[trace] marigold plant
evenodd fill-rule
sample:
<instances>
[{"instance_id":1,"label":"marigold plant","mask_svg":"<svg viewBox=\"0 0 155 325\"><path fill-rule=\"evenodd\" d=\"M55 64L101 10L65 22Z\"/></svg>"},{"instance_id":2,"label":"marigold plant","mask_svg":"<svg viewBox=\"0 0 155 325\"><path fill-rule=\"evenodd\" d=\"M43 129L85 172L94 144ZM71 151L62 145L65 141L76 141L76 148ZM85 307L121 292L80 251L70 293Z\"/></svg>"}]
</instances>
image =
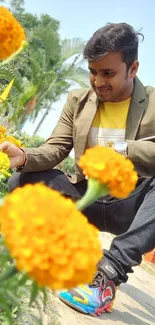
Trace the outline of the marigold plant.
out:
<instances>
[{"instance_id":1,"label":"marigold plant","mask_svg":"<svg viewBox=\"0 0 155 325\"><path fill-rule=\"evenodd\" d=\"M83 170L84 174L89 178L96 179L101 183L106 185L111 195L118 198L124 198L128 196L134 189L138 178L136 171L134 171L134 166L131 161L124 156L116 152L112 148L108 148L103 146L96 146L96 147L88 149L86 151L79 161L79 165Z\"/></svg>"},{"instance_id":2,"label":"marigold plant","mask_svg":"<svg viewBox=\"0 0 155 325\"><path fill-rule=\"evenodd\" d=\"M8 9L2 6L0 6L0 60L4 60L16 52L22 46L22 42L26 39L24 30L17 20L15 18Z\"/></svg>"},{"instance_id":3,"label":"marigold plant","mask_svg":"<svg viewBox=\"0 0 155 325\"><path fill-rule=\"evenodd\" d=\"M81 212L77 210L76 206L72 200L64 197L56 191L49 188L42 184L37 184L33 185L29 184L22 188L18 188L6 197L5 202L0 211L0 216L1 230L11 254L16 261L17 270L26 271L31 278L35 279L40 286L47 286L53 289L71 288L82 283L90 283L95 273L97 264L102 255L100 242L98 237L99 233L97 229L92 225L88 223L87 219Z\"/></svg>"},{"instance_id":4,"label":"marigold plant","mask_svg":"<svg viewBox=\"0 0 155 325\"><path fill-rule=\"evenodd\" d=\"M6 176L11 176L11 175L8 171L10 167L10 161L7 154L6 154L2 152L0 152L0 174Z\"/></svg>"}]
</instances>

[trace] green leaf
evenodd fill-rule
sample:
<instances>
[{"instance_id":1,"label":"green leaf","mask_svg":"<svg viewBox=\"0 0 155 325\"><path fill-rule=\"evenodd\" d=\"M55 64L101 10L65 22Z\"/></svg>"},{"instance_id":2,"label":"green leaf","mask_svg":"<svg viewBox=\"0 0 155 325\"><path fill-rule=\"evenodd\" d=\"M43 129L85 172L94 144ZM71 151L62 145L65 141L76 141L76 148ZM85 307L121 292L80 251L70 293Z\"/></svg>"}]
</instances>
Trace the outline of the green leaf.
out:
<instances>
[{"instance_id":1,"label":"green leaf","mask_svg":"<svg viewBox=\"0 0 155 325\"><path fill-rule=\"evenodd\" d=\"M34 281L33 281L31 289L31 293L29 305L31 306L32 304L35 300L38 295L39 289L37 283Z\"/></svg>"},{"instance_id":2,"label":"green leaf","mask_svg":"<svg viewBox=\"0 0 155 325\"><path fill-rule=\"evenodd\" d=\"M47 293L47 289L45 288L41 288L41 292L43 293L43 306L44 310L47 302L48 297Z\"/></svg>"},{"instance_id":3,"label":"green leaf","mask_svg":"<svg viewBox=\"0 0 155 325\"><path fill-rule=\"evenodd\" d=\"M21 276L19 280L18 281L18 286L22 286L25 285L28 279L28 277L26 273L22 273L24 274L21 274Z\"/></svg>"},{"instance_id":4,"label":"green leaf","mask_svg":"<svg viewBox=\"0 0 155 325\"><path fill-rule=\"evenodd\" d=\"M86 42L79 38L75 38L71 39L64 39L61 43L61 57L62 61L64 61L68 59L74 55L79 53L82 54L84 47L86 43Z\"/></svg>"},{"instance_id":5,"label":"green leaf","mask_svg":"<svg viewBox=\"0 0 155 325\"><path fill-rule=\"evenodd\" d=\"M10 267L9 268L9 269L0 276L0 282L6 281L7 280L11 277L18 273L18 271L16 267L14 266Z\"/></svg>"}]
</instances>

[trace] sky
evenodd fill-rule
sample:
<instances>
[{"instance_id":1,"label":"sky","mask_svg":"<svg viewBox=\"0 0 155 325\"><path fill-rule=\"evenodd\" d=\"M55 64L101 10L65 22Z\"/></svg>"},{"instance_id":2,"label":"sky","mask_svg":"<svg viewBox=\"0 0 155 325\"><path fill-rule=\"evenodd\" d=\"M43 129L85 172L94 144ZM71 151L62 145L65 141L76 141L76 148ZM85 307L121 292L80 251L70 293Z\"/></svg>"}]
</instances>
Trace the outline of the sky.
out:
<instances>
[{"instance_id":1,"label":"sky","mask_svg":"<svg viewBox=\"0 0 155 325\"><path fill-rule=\"evenodd\" d=\"M114 23L125 22L130 24L137 30L142 29L142 32L145 38L142 44L140 42L139 51L139 58L140 64L138 76L140 78L144 85L150 85L155 86L155 0L87 0L25 0L25 7L28 12L39 15L43 13L48 14L60 21L60 34L62 38L71 38L78 37L87 41L97 29L103 26L108 22L116 22ZM47 138L51 133L56 124L66 99L66 95L62 95L60 100L52 106L53 108L44 122L38 133L41 137ZM27 133L32 134L42 115L41 113L34 123L26 123L24 129Z\"/></svg>"}]
</instances>

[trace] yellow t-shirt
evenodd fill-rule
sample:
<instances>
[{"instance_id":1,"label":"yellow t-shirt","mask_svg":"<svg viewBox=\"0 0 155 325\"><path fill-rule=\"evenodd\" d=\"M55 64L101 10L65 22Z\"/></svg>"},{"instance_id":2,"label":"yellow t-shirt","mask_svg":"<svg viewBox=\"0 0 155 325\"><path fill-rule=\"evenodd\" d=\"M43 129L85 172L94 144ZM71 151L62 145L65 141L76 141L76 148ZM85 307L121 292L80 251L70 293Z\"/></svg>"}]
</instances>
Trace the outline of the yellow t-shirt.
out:
<instances>
[{"instance_id":1,"label":"yellow t-shirt","mask_svg":"<svg viewBox=\"0 0 155 325\"><path fill-rule=\"evenodd\" d=\"M96 145L104 145L110 147L114 143L117 141L123 141L125 138L125 133L127 116L129 108L131 97L126 100L121 102L110 102L100 103L97 111L92 123L88 136L88 147L92 147Z\"/></svg>"}]
</instances>

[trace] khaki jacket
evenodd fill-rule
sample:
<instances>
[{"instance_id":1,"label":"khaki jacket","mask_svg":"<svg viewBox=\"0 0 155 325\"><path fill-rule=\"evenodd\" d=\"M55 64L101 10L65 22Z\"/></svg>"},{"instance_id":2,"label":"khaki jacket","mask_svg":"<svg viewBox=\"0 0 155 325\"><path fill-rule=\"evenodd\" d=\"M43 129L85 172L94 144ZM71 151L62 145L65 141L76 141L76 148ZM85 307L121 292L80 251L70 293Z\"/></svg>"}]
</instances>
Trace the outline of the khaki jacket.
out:
<instances>
[{"instance_id":1,"label":"khaki jacket","mask_svg":"<svg viewBox=\"0 0 155 325\"><path fill-rule=\"evenodd\" d=\"M80 89L71 91L68 95L67 101L63 109L58 122L53 132L48 140L38 148L26 149L28 161L23 170L25 172L41 171L51 169L61 162L65 158L68 156L72 148L74 148L75 153L76 175L69 180L74 183L84 179L84 175L78 165L79 158L84 152L86 147L88 134L98 106L98 101L95 92L91 89ZM155 89L152 87L144 87L137 77L136 77L127 119L126 132L125 137L128 144L128 155L134 164L137 171L140 176L150 176L155 175L155 94ZM140 139L154 136L154 140L140 140Z\"/></svg>"}]
</instances>

